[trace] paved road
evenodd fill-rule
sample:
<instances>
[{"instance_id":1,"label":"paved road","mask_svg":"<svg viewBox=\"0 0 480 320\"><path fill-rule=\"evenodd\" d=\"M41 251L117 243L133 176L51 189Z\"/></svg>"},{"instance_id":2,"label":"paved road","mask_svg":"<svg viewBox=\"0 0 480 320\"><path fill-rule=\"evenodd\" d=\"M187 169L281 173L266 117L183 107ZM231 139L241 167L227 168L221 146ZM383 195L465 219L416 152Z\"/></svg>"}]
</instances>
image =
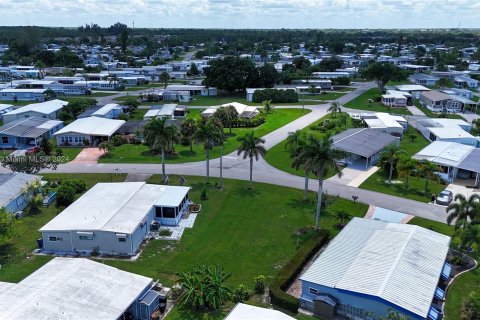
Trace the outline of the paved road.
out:
<instances>
[{"instance_id":1,"label":"paved road","mask_svg":"<svg viewBox=\"0 0 480 320\"><path fill-rule=\"evenodd\" d=\"M324 181L325 191L332 195L338 195L343 198L351 199L352 195L357 195L360 202L406 213L445 223L446 216L444 208L385 194ZM119 172L133 174L150 174L161 173L161 164L75 164L67 163L59 166L56 172L65 173L112 173ZM254 163L254 181L301 189L304 189L304 178L281 171L271 166L265 160L261 159ZM326 115L329 104L306 106L311 112L280 128L264 136L266 141L265 145L268 150L286 138L288 133L307 126ZM223 176L227 178L248 180L249 170L249 161L239 158L234 152L225 156L223 162ZM205 175L205 161L167 165L167 173L172 174L195 175ZM337 100L341 104L348 102L376 85L369 83ZM212 177L219 177L219 159L214 159L210 161ZM317 180L310 180L310 190L317 190L318 184ZM5 168L0 168L0 172L7 172ZM290 106L300 108L302 106Z\"/></svg>"}]
</instances>

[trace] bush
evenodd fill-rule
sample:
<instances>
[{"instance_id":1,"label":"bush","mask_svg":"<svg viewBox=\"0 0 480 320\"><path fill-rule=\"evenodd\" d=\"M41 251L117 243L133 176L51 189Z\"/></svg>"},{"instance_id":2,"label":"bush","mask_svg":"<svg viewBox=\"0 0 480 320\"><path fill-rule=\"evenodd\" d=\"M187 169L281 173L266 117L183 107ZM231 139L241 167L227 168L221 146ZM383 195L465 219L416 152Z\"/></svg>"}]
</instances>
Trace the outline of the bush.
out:
<instances>
[{"instance_id":1,"label":"bush","mask_svg":"<svg viewBox=\"0 0 480 320\"><path fill-rule=\"evenodd\" d=\"M264 275L260 275L254 278L254 289L257 294L263 294L265 291L265 277Z\"/></svg>"},{"instance_id":2,"label":"bush","mask_svg":"<svg viewBox=\"0 0 480 320\"><path fill-rule=\"evenodd\" d=\"M201 197L200 195L201 200L206 200L208 199L207 192L207 188L208 187L204 186L201 192Z\"/></svg>"},{"instance_id":3,"label":"bush","mask_svg":"<svg viewBox=\"0 0 480 320\"><path fill-rule=\"evenodd\" d=\"M245 285L241 284L234 289L232 296L232 300L237 303L247 301L249 298L249 293L248 289Z\"/></svg>"},{"instance_id":4,"label":"bush","mask_svg":"<svg viewBox=\"0 0 480 320\"><path fill-rule=\"evenodd\" d=\"M269 290L271 303L276 305L291 312L296 313L298 309L299 305L298 299L284 292L292 282L293 282L304 266L319 249L327 242L329 233L325 230L320 230L310 239L305 242L295 255L279 272L277 276L272 283Z\"/></svg>"},{"instance_id":5,"label":"bush","mask_svg":"<svg viewBox=\"0 0 480 320\"><path fill-rule=\"evenodd\" d=\"M236 128L240 127L241 128L247 128L256 127L261 125L265 123L266 119L266 118L265 114L261 113L260 114L252 118L237 118L232 121L232 127Z\"/></svg>"},{"instance_id":6,"label":"bush","mask_svg":"<svg viewBox=\"0 0 480 320\"><path fill-rule=\"evenodd\" d=\"M171 236L172 232L171 230L165 228L161 228L159 232L159 236L164 236L166 237Z\"/></svg>"},{"instance_id":7,"label":"bush","mask_svg":"<svg viewBox=\"0 0 480 320\"><path fill-rule=\"evenodd\" d=\"M58 206L62 206L66 207L73 203L75 196L75 189L70 185L66 184L62 184L58 189L57 191L57 195L56 202Z\"/></svg>"},{"instance_id":8,"label":"bush","mask_svg":"<svg viewBox=\"0 0 480 320\"><path fill-rule=\"evenodd\" d=\"M123 143L124 145L124 141L121 136L117 135L116 135L111 139L113 140L111 140L114 146L117 147L122 145Z\"/></svg>"},{"instance_id":9,"label":"bush","mask_svg":"<svg viewBox=\"0 0 480 320\"><path fill-rule=\"evenodd\" d=\"M86 191L87 187L85 181L84 181L80 179L73 179L69 180L65 180L62 184L63 186L67 185L72 187L73 188L75 193L82 193Z\"/></svg>"},{"instance_id":10,"label":"bush","mask_svg":"<svg viewBox=\"0 0 480 320\"><path fill-rule=\"evenodd\" d=\"M348 77L337 77L339 78L335 78L331 79L333 85L335 85L348 86L350 83L350 78Z\"/></svg>"},{"instance_id":11,"label":"bush","mask_svg":"<svg viewBox=\"0 0 480 320\"><path fill-rule=\"evenodd\" d=\"M461 313L461 319L466 320L475 320L480 319L480 295L476 292L471 292L465 300L462 306Z\"/></svg>"},{"instance_id":12,"label":"bush","mask_svg":"<svg viewBox=\"0 0 480 320\"><path fill-rule=\"evenodd\" d=\"M460 266L464 266L468 263L467 262L462 256L455 256L451 258L450 261L452 264Z\"/></svg>"},{"instance_id":13,"label":"bush","mask_svg":"<svg viewBox=\"0 0 480 320\"><path fill-rule=\"evenodd\" d=\"M298 102L298 95L296 91L292 89L283 90L275 89L266 89L262 90L256 90L253 95L252 100L253 102L260 103L264 101L269 100L273 103L279 103Z\"/></svg>"}]
</instances>

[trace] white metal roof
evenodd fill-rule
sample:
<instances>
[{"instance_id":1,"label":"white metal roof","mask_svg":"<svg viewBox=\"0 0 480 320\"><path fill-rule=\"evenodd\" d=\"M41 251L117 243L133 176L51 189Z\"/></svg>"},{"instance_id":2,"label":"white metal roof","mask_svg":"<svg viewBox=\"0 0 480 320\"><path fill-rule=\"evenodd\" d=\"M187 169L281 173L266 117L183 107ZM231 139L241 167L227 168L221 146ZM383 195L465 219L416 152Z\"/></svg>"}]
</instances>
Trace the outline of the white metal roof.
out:
<instances>
[{"instance_id":1,"label":"white metal roof","mask_svg":"<svg viewBox=\"0 0 480 320\"><path fill-rule=\"evenodd\" d=\"M107 104L102 107L93 113L92 116L104 116L109 112L112 110L119 110L123 108L118 104L114 103L110 103L112 104Z\"/></svg>"},{"instance_id":2,"label":"white metal roof","mask_svg":"<svg viewBox=\"0 0 480 320\"><path fill-rule=\"evenodd\" d=\"M398 99L405 99L408 97L406 96L411 96L407 91L407 93L402 91L394 90L387 90L386 94L381 97L392 97Z\"/></svg>"},{"instance_id":3,"label":"white metal roof","mask_svg":"<svg viewBox=\"0 0 480 320\"><path fill-rule=\"evenodd\" d=\"M13 108L13 105L7 104L0 104L0 111L7 109Z\"/></svg>"},{"instance_id":4,"label":"white metal roof","mask_svg":"<svg viewBox=\"0 0 480 320\"><path fill-rule=\"evenodd\" d=\"M414 158L421 160L428 160L441 165L451 166L455 167L463 161L475 148L475 147L454 142L435 141L430 144L415 154Z\"/></svg>"},{"instance_id":5,"label":"white metal roof","mask_svg":"<svg viewBox=\"0 0 480 320\"><path fill-rule=\"evenodd\" d=\"M0 174L0 208L6 205L10 202L21 193L28 183L35 181L37 179L41 179L41 176L34 175L23 173L9 173L7 174Z\"/></svg>"},{"instance_id":6,"label":"white metal roof","mask_svg":"<svg viewBox=\"0 0 480 320\"><path fill-rule=\"evenodd\" d=\"M0 90L0 92L7 93L43 93L48 89L2 89L4 90Z\"/></svg>"},{"instance_id":7,"label":"white metal roof","mask_svg":"<svg viewBox=\"0 0 480 320\"><path fill-rule=\"evenodd\" d=\"M400 91L430 91L430 89L429 89L424 86L420 85L415 85L406 84L402 85L396 85L395 87Z\"/></svg>"},{"instance_id":8,"label":"white metal roof","mask_svg":"<svg viewBox=\"0 0 480 320\"><path fill-rule=\"evenodd\" d=\"M9 290L0 294L0 319L17 320L45 320L90 319L117 320L139 296L143 291L151 286L152 279L125 271L83 258L64 258L56 257L19 283L11 286Z\"/></svg>"},{"instance_id":9,"label":"white metal roof","mask_svg":"<svg viewBox=\"0 0 480 320\"><path fill-rule=\"evenodd\" d=\"M292 320L296 319L276 310L258 307L241 303L239 303L227 316L224 320Z\"/></svg>"},{"instance_id":10,"label":"white metal roof","mask_svg":"<svg viewBox=\"0 0 480 320\"><path fill-rule=\"evenodd\" d=\"M206 89L206 86L200 85L168 85L166 88L166 90L176 91L180 91L201 90Z\"/></svg>"},{"instance_id":11,"label":"white metal roof","mask_svg":"<svg viewBox=\"0 0 480 320\"><path fill-rule=\"evenodd\" d=\"M8 115L12 115L19 114L32 111L35 112L42 114L47 114L47 115L57 111L61 109L66 105L68 105L68 102L56 99L55 100L51 100L39 103L29 104L9 112L5 114Z\"/></svg>"},{"instance_id":12,"label":"white metal roof","mask_svg":"<svg viewBox=\"0 0 480 320\"><path fill-rule=\"evenodd\" d=\"M428 130L440 139L451 139L456 138L454 139L465 138L476 138L473 136L468 132L459 127L453 126L451 127L431 127L427 128Z\"/></svg>"},{"instance_id":13,"label":"white metal roof","mask_svg":"<svg viewBox=\"0 0 480 320\"><path fill-rule=\"evenodd\" d=\"M450 237L417 226L384 222L359 218L354 218L331 242L327 248L305 273L300 279L325 286L372 296L376 296L407 310L426 318L430 308L450 244Z\"/></svg>"},{"instance_id":14,"label":"white metal roof","mask_svg":"<svg viewBox=\"0 0 480 320\"><path fill-rule=\"evenodd\" d=\"M403 126L399 124L395 118L391 115L387 113L377 112L379 113L375 113L375 115L379 121L380 120L383 124L384 122L385 127L393 127L402 128L403 130Z\"/></svg>"},{"instance_id":15,"label":"white metal roof","mask_svg":"<svg viewBox=\"0 0 480 320\"><path fill-rule=\"evenodd\" d=\"M133 232L146 216L150 210L154 205L161 206L178 206L189 191L189 187L170 186L147 184L143 182L123 182L119 183L101 183L97 184L89 190L76 201L40 229L39 231L75 230L92 231L99 230L104 231L117 232L129 234Z\"/></svg>"},{"instance_id":16,"label":"white metal roof","mask_svg":"<svg viewBox=\"0 0 480 320\"><path fill-rule=\"evenodd\" d=\"M96 117L89 117L85 118L78 119L68 125L55 133L53 135L58 135L68 133L77 133L95 136L110 136L114 134L125 122L124 120L115 120L106 118Z\"/></svg>"},{"instance_id":17,"label":"white metal roof","mask_svg":"<svg viewBox=\"0 0 480 320\"><path fill-rule=\"evenodd\" d=\"M174 114L174 112L178 105L176 104L163 104L165 105L153 106L151 107L144 116L144 118L157 117L172 117Z\"/></svg>"}]
</instances>

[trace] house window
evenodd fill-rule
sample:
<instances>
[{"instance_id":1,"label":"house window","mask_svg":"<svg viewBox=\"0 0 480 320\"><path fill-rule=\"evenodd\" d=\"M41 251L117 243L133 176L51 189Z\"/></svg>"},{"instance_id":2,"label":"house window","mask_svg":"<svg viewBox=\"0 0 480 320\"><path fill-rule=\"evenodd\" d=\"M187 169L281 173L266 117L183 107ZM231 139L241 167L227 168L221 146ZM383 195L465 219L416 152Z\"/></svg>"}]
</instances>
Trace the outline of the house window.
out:
<instances>
[{"instance_id":1,"label":"house window","mask_svg":"<svg viewBox=\"0 0 480 320\"><path fill-rule=\"evenodd\" d=\"M310 293L316 295L318 295L318 290L314 288L311 288L310 286L309 291Z\"/></svg>"},{"instance_id":2,"label":"house window","mask_svg":"<svg viewBox=\"0 0 480 320\"><path fill-rule=\"evenodd\" d=\"M171 207L163 207L163 218L175 218L175 208Z\"/></svg>"},{"instance_id":3,"label":"house window","mask_svg":"<svg viewBox=\"0 0 480 320\"><path fill-rule=\"evenodd\" d=\"M119 242L126 242L126 238L118 238Z\"/></svg>"},{"instance_id":4,"label":"house window","mask_svg":"<svg viewBox=\"0 0 480 320\"><path fill-rule=\"evenodd\" d=\"M49 241L53 242L60 241L61 239L61 238L54 236L49 236Z\"/></svg>"},{"instance_id":5,"label":"house window","mask_svg":"<svg viewBox=\"0 0 480 320\"><path fill-rule=\"evenodd\" d=\"M80 235L79 238L81 240L93 240L93 236L91 235Z\"/></svg>"},{"instance_id":6,"label":"house window","mask_svg":"<svg viewBox=\"0 0 480 320\"><path fill-rule=\"evenodd\" d=\"M157 218L161 218L162 216L162 208L160 207L155 207L155 215Z\"/></svg>"},{"instance_id":7,"label":"house window","mask_svg":"<svg viewBox=\"0 0 480 320\"><path fill-rule=\"evenodd\" d=\"M4 144L8 144L8 137L2 137L2 143Z\"/></svg>"}]
</instances>

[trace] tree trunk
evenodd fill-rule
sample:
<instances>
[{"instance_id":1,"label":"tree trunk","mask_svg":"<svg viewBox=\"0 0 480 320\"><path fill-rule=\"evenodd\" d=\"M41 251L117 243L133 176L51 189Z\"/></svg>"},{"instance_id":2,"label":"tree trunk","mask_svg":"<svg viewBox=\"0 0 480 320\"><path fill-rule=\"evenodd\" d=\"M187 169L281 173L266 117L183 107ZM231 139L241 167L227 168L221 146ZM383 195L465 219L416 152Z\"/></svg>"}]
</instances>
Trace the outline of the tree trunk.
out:
<instances>
[{"instance_id":1,"label":"tree trunk","mask_svg":"<svg viewBox=\"0 0 480 320\"><path fill-rule=\"evenodd\" d=\"M392 160L390 163L390 167L389 178L388 182L391 183L393 174L393 166L394 164Z\"/></svg>"},{"instance_id":2,"label":"tree trunk","mask_svg":"<svg viewBox=\"0 0 480 320\"><path fill-rule=\"evenodd\" d=\"M209 151L211 150L207 149L206 150L206 183L209 183Z\"/></svg>"},{"instance_id":3,"label":"tree trunk","mask_svg":"<svg viewBox=\"0 0 480 320\"><path fill-rule=\"evenodd\" d=\"M163 146L161 150L162 166L162 173L164 180L166 176L165 163L165 149Z\"/></svg>"},{"instance_id":4,"label":"tree trunk","mask_svg":"<svg viewBox=\"0 0 480 320\"><path fill-rule=\"evenodd\" d=\"M319 229L320 221L321 207L323 192L323 169L322 167L319 171L318 176L318 180L319 186L318 184L317 199L317 206L316 213L315 226L315 230L317 230Z\"/></svg>"},{"instance_id":5,"label":"tree trunk","mask_svg":"<svg viewBox=\"0 0 480 320\"><path fill-rule=\"evenodd\" d=\"M191 140L190 143L190 152L193 153L193 144Z\"/></svg>"},{"instance_id":6,"label":"tree trunk","mask_svg":"<svg viewBox=\"0 0 480 320\"><path fill-rule=\"evenodd\" d=\"M308 191L309 179L309 175L308 171L305 171L305 181L304 198L305 202L308 198Z\"/></svg>"},{"instance_id":7,"label":"tree trunk","mask_svg":"<svg viewBox=\"0 0 480 320\"><path fill-rule=\"evenodd\" d=\"M425 195L427 192L429 179L427 177L426 179L424 193Z\"/></svg>"},{"instance_id":8,"label":"tree trunk","mask_svg":"<svg viewBox=\"0 0 480 320\"><path fill-rule=\"evenodd\" d=\"M252 188L253 172L253 157L250 157L250 169L249 188Z\"/></svg>"}]
</instances>

